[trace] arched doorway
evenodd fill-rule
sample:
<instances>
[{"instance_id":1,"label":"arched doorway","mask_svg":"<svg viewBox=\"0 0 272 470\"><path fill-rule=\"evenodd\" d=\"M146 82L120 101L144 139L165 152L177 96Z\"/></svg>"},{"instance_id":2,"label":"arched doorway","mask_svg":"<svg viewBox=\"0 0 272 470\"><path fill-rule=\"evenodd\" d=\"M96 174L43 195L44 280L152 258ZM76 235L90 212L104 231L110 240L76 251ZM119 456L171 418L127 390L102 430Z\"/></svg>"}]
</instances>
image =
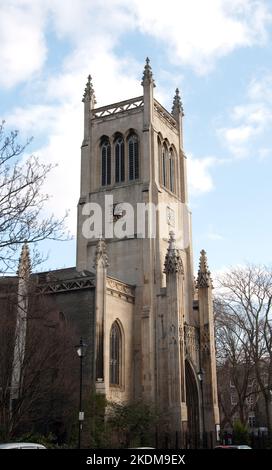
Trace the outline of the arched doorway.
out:
<instances>
[{"instance_id":1,"label":"arched doorway","mask_svg":"<svg viewBox=\"0 0 272 470\"><path fill-rule=\"evenodd\" d=\"M198 439L200 431L199 414L199 402L198 391L196 382L194 374L190 364L186 359L185 364L186 390L186 398L188 414L188 424L187 422L188 429L188 433L192 436L194 440Z\"/></svg>"}]
</instances>

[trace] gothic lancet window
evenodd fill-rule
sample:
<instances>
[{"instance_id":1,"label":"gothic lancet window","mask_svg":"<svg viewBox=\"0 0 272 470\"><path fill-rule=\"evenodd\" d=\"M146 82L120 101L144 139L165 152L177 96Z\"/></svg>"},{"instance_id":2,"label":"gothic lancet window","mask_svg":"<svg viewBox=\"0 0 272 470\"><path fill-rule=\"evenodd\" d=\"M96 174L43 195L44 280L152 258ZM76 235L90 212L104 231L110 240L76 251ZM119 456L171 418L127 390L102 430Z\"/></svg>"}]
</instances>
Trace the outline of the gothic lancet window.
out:
<instances>
[{"instance_id":1,"label":"gothic lancet window","mask_svg":"<svg viewBox=\"0 0 272 470\"><path fill-rule=\"evenodd\" d=\"M101 174L101 182L102 186L109 185L111 184L111 148L110 144L109 139L105 139L102 141L101 150L101 165L102 169Z\"/></svg>"},{"instance_id":2,"label":"gothic lancet window","mask_svg":"<svg viewBox=\"0 0 272 470\"><path fill-rule=\"evenodd\" d=\"M162 148L162 184L165 188L167 184L166 161L166 155L167 151L164 145Z\"/></svg>"},{"instance_id":3,"label":"gothic lancet window","mask_svg":"<svg viewBox=\"0 0 272 470\"><path fill-rule=\"evenodd\" d=\"M121 385L121 364L122 342L122 337L121 330L116 320L111 327L110 336L110 385Z\"/></svg>"},{"instance_id":4,"label":"gothic lancet window","mask_svg":"<svg viewBox=\"0 0 272 470\"><path fill-rule=\"evenodd\" d=\"M170 191L174 192L175 190L175 175L174 156L173 151L171 148L169 155L169 180L170 188L169 186Z\"/></svg>"},{"instance_id":5,"label":"gothic lancet window","mask_svg":"<svg viewBox=\"0 0 272 470\"><path fill-rule=\"evenodd\" d=\"M138 140L137 136L134 134L129 137L128 142L128 149L129 169L129 180L135 180L139 178L139 147Z\"/></svg>"},{"instance_id":6,"label":"gothic lancet window","mask_svg":"<svg viewBox=\"0 0 272 470\"><path fill-rule=\"evenodd\" d=\"M120 135L115 142L115 179L116 183L123 182L125 179L125 172L124 151L124 141L123 139Z\"/></svg>"}]
</instances>

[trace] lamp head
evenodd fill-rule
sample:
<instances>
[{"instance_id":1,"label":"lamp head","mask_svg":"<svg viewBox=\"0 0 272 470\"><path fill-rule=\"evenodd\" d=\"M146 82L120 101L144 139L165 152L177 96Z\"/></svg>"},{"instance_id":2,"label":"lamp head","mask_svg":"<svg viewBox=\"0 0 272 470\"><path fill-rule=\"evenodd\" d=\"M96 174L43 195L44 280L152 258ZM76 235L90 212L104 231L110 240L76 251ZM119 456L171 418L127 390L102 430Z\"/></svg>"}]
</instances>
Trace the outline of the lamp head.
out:
<instances>
[{"instance_id":1,"label":"lamp head","mask_svg":"<svg viewBox=\"0 0 272 470\"><path fill-rule=\"evenodd\" d=\"M83 341L82 337L81 339L80 337L80 341L79 345L76 346L77 350L77 353L79 357L83 357L85 354L85 350L87 346Z\"/></svg>"},{"instance_id":2,"label":"lamp head","mask_svg":"<svg viewBox=\"0 0 272 470\"><path fill-rule=\"evenodd\" d=\"M197 374L199 381L202 382L203 380L204 372L201 368Z\"/></svg>"}]
</instances>

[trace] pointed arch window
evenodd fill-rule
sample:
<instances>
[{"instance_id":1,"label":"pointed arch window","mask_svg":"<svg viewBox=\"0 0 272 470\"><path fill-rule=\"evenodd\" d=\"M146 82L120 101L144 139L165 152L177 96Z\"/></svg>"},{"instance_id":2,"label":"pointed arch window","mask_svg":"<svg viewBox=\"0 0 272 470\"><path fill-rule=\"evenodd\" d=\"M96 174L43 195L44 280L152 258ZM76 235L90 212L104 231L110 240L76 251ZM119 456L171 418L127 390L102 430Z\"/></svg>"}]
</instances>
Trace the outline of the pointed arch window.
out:
<instances>
[{"instance_id":1,"label":"pointed arch window","mask_svg":"<svg viewBox=\"0 0 272 470\"><path fill-rule=\"evenodd\" d=\"M169 186L170 191L174 192L175 190L175 166L173 150L171 148L169 155L169 180L170 188Z\"/></svg>"},{"instance_id":2,"label":"pointed arch window","mask_svg":"<svg viewBox=\"0 0 272 470\"><path fill-rule=\"evenodd\" d=\"M128 141L128 145L129 173L129 180L135 180L139 178L139 145L137 136L134 134L129 137Z\"/></svg>"},{"instance_id":3,"label":"pointed arch window","mask_svg":"<svg viewBox=\"0 0 272 470\"><path fill-rule=\"evenodd\" d=\"M125 172L124 151L124 141L123 139L120 135L115 142L115 179L116 183L123 182L125 179Z\"/></svg>"},{"instance_id":4,"label":"pointed arch window","mask_svg":"<svg viewBox=\"0 0 272 470\"><path fill-rule=\"evenodd\" d=\"M101 150L101 165L102 169L101 174L101 182L102 186L109 185L111 184L111 148L110 144L109 139L105 139L102 141Z\"/></svg>"},{"instance_id":5,"label":"pointed arch window","mask_svg":"<svg viewBox=\"0 0 272 470\"><path fill-rule=\"evenodd\" d=\"M167 178L166 161L166 156L167 150L164 145L162 148L162 181L163 186L166 187L167 183Z\"/></svg>"},{"instance_id":6,"label":"pointed arch window","mask_svg":"<svg viewBox=\"0 0 272 470\"><path fill-rule=\"evenodd\" d=\"M120 327L116 320L112 326L110 332L110 385L121 385L121 376L122 344L122 336Z\"/></svg>"}]
</instances>

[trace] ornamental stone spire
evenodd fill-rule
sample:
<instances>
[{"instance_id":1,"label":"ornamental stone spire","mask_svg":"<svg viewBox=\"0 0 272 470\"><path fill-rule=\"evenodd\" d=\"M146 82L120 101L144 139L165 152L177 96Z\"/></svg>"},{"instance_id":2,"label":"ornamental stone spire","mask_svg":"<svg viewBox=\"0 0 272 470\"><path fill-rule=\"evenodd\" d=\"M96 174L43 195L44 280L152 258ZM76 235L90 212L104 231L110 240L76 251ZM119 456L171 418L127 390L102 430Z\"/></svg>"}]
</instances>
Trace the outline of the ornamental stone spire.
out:
<instances>
[{"instance_id":1,"label":"ornamental stone spire","mask_svg":"<svg viewBox=\"0 0 272 470\"><path fill-rule=\"evenodd\" d=\"M177 87L176 89L173 101L172 111L172 115L176 116L180 114L183 116L184 116L184 112L182 103L180 95L179 90Z\"/></svg>"},{"instance_id":2,"label":"ornamental stone spire","mask_svg":"<svg viewBox=\"0 0 272 470\"><path fill-rule=\"evenodd\" d=\"M96 100L94 90L92 83L92 78L90 74L88 77L82 100L82 102L86 103L87 102L91 102L94 104L96 104Z\"/></svg>"},{"instance_id":3,"label":"ornamental stone spire","mask_svg":"<svg viewBox=\"0 0 272 470\"><path fill-rule=\"evenodd\" d=\"M202 250L201 253L200 258L198 275L196 284L197 288L202 288L213 287L212 284L211 274L208 268L208 265L207 258L205 250Z\"/></svg>"},{"instance_id":4,"label":"ornamental stone spire","mask_svg":"<svg viewBox=\"0 0 272 470\"><path fill-rule=\"evenodd\" d=\"M144 68L142 80L141 85L143 86L152 84L154 88L156 86L154 81L153 76L152 70L150 64L150 60L147 56L146 61L146 63Z\"/></svg>"},{"instance_id":5,"label":"ornamental stone spire","mask_svg":"<svg viewBox=\"0 0 272 470\"><path fill-rule=\"evenodd\" d=\"M164 273L168 274L173 273L185 274L184 273L183 265L181 257L180 252L181 251L176 248L176 242L173 230L169 233L170 237L168 243L168 247L165 259L164 268Z\"/></svg>"},{"instance_id":6,"label":"ornamental stone spire","mask_svg":"<svg viewBox=\"0 0 272 470\"><path fill-rule=\"evenodd\" d=\"M99 264L100 265L105 268L109 265L108 262L108 258L106 248L106 244L105 240L101 237L98 242L96 248L94 266L94 268L97 268Z\"/></svg>"},{"instance_id":7,"label":"ornamental stone spire","mask_svg":"<svg viewBox=\"0 0 272 470\"><path fill-rule=\"evenodd\" d=\"M18 277L22 279L28 279L31 273L31 263L30 259L29 248L27 242L25 241L22 247L17 273Z\"/></svg>"}]
</instances>

